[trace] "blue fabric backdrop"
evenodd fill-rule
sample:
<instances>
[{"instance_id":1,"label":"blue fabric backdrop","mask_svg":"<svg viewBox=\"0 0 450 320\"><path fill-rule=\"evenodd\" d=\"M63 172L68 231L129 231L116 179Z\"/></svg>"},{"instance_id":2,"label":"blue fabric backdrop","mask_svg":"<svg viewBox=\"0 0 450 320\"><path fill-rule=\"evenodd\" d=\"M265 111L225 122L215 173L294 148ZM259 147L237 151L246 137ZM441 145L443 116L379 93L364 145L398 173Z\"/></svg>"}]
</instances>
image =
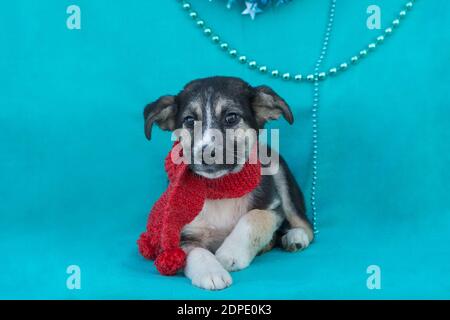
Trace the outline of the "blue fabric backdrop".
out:
<instances>
[{"instance_id":1,"label":"blue fabric backdrop","mask_svg":"<svg viewBox=\"0 0 450 320\"><path fill-rule=\"evenodd\" d=\"M308 196L311 175L310 142L312 86L286 83L261 76L234 62L207 41L175 1L42 0L3 2L0 11L0 206L0 298L150 298L370 298L450 298L450 208L449 201L450 121L449 100L450 68L450 2L445 0L419 1L396 33L375 54L347 73L324 83L322 88L319 189L319 223L321 231L315 243L303 253L291 254L276 250L257 258L248 269L233 274L234 286L219 292L209 292L194 288L184 276L164 277L157 274L152 264L138 256L135 241L144 228L149 209L165 187L162 161L171 143L169 134L155 129L152 142L145 141L141 111L145 104L165 93L175 93L187 82L195 78L214 75L240 76L255 85L269 84L291 104L296 120L292 127L281 121L272 125L281 129L281 150ZM299 0L257 16L256 21L240 16L237 6L229 12L222 4L201 0L192 0L193 4L211 26L248 55L282 69L311 70L319 52L328 6L328 0ZM357 52L379 33L366 27L367 5L378 4L382 10L382 23L385 28L403 4L404 0L338 0L327 66L333 65ZM80 5L82 12L82 30L68 30L66 26L66 7L72 4ZM72 264L80 265L82 275L82 289L70 291L66 287L66 267ZM366 268L373 264L380 265L382 274L382 290L368 290Z\"/></svg>"}]
</instances>

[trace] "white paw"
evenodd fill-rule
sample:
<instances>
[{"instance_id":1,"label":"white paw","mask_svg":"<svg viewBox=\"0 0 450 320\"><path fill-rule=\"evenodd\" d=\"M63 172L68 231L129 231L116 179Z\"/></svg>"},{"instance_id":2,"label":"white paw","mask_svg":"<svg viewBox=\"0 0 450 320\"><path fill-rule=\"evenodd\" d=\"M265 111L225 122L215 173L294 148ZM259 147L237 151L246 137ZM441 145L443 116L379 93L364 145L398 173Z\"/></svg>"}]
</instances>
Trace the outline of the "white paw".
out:
<instances>
[{"instance_id":1,"label":"white paw","mask_svg":"<svg viewBox=\"0 0 450 320\"><path fill-rule=\"evenodd\" d=\"M201 248L195 248L188 254L186 266L184 271L186 276L191 279L193 285L203 289L212 290L220 290L232 285L232 279L230 275L222 266L211 252Z\"/></svg>"},{"instance_id":2,"label":"white paw","mask_svg":"<svg viewBox=\"0 0 450 320\"><path fill-rule=\"evenodd\" d=\"M217 251L215 255L217 259L226 270L231 271L236 271L241 270L249 266L253 258L253 256L246 250L243 244L240 246L235 246L231 247L226 245L221 246Z\"/></svg>"},{"instance_id":3,"label":"white paw","mask_svg":"<svg viewBox=\"0 0 450 320\"><path fill-rule=\"evenodd\" d=\"M222 270L211 270L207 272L196 274L192 279L192 284L200 288L208 290L220 290L229 287L232 283L232 279L230 275L227 271L222 268Z\"/></svg>"},{"instance_id":4,"label":"white paw","mask_svg":"<svg viewBox=\"0 0 450 320\"><path fill-rule=\"evenodd\" d=\"M310 240L306 231L302 228L293 228L295 229L290 229L282 238L282 244L283 248L289 251L295 251L304 249L309 246L310 242Z\"/></svg>"}]
</instances>

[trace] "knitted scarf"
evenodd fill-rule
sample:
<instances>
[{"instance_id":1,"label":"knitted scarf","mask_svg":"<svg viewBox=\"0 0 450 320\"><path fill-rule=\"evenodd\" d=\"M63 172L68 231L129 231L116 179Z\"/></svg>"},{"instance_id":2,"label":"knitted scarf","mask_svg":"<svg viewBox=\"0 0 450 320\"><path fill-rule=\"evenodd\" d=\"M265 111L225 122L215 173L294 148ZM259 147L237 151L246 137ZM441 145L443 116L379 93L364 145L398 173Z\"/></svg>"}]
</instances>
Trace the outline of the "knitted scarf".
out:
<instances>
[{"instance_id":1,"label":"knitted scarf","mask_svg":"<svg viewBox=\"0 0 450 320\"><path fill-rule=\"evenodd\" d=\"M242 169L236 173L231 173L216 179L210 179L202 177L190 171L188 165L183 163L175 164L171 158L171 151L165 161L165 167L169 180L168 188L154 205L150 213L147 224L147 229L137 241L140 253L147 259L154 260L157 270L164 275L174 275L185 266L186 254L180 247L180 238L183 227L188 224L199 214L203 207L206 199L212 199L239 198L249 193L257 187L260 181L261 171L261 165L259 161L255 164L245 163Z\"/></svg>"}]
</instances>

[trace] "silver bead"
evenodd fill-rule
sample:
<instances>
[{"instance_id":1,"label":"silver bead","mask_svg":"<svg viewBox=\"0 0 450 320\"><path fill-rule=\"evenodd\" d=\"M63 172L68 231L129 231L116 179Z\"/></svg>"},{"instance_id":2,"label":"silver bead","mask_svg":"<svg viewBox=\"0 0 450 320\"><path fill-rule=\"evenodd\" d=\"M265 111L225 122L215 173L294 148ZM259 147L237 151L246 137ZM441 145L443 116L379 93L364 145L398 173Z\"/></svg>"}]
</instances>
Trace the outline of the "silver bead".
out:
<instances>
[{"instance_id":1,"label":"silver bead","mask_svg":"<svg viewBox=\"0 0 450 320\"><path fill-rule=\"evenodd\" d=\"M295 81L301 81L303 78L304 77L300 74L296 74L294 77Z\"/></svg>"},{"instance_id":2,"label":"silver bead","mask_svg":"<svg viewBox=\"0 0 450 320\"><path fill-rule=\"evenodd\" d=\"M337 68L333 67L334 68L330 68L329 73L331 75L335 75L337 72Z\"/></svg>"},{"instance_id":3,"label":"silver bead","mask_svg":"<svg viewBox=\"0 0 450 320\"><path fill-rule=\"evenodd\" d=\"M392 28L389 27L385 29L385 33L386 35L390 35L392 32L393 31Z\"/></svg>"},{"instance_id":4,"label":"silver bead","mask_svg":"<svg viewBox=\"0 0 450 320\"><path fill-rule=\"evenodd\" d=\"M272 76L274 77L278 77L279 75L279 71L277 70L273 70L271 73Z\"/></svg>"},{"instance_id":5,"label":"silver bead","mask_svg":"<svg viewBox=\"0 0 450 320\"><path fill-rule=\"evenodd\" d=\"M193 19L195 19L199 16L198 15L195 11L191 11L193 12L190 12L189 16Z\"/></svg>"},{"instance_id":6,"label":"silver bead","mask_svg":"<svg viewBox=\"0 0 450 320\"><path fill-rule=\"evenodd\" d=\"M319 80L324 80L326 77L326 73L324 72L320 72L318 75Z\"/></svg>"},{"instance_id":7,"label":"silver bead","mask_svg":"<svg viewBox=\"0 0 450 320\"><path fill-rule=\"evenodd\" d=\"M404 18L406 16L407 12L405 10L401 10L399 13L399 17L402 18Z\"/></svg>"},{"instance_id":8,"label":"silver bead","mask_svg":"<svg viewBox=\"0 0 450 320\"><path fill-rule=\"evenodd\" d=\"M192 6L188 3L184 3L182 7L184 8L182 9L189 10L191 7Z\"/></svg>"},{"instance_id":9,"label":"silver bead","mask_svg":"<svg viewBox=\"0 0 450 320\"><path fill-rule=\"evenodd\" d=\"M354 56L352 57L351 58L351 62L354 64L356 64L359 60L358 56Z\"/></svg>"},{"instance_id":10,"label":"silver bead","mask_svg":"<svg viewBox=\"0 0 450 320\"><path fill-rule=\"evenodd\" d=\"M367 56L367 50L361 50L359 54L361 56L359 57L363 57Z\"/></svg>"},{"instance_id":11,"label":"silver bead","mask_svg":"<svg viewBox=\"0 0 450 320\"><path fill-rule=\"evenodd\" d=\"M399 26L400 22L400 20L398 19L394 19L392 23L393 26L395 27Z\"/></svg>"},{"instance_id":12,"label":"silver bead","mask_svg":"<svg viewBox=\"0 0 450 320\"><path fill-rule=\"evenodd\" d=\"M237 55L237 50L233 49L229 51L229 55L232 57L236 57Z\"/></svg>"},{"instance_id":13,"label":"silver bead","mask_svg":"<svg viewBox=\"0 0 450 320\"><path fill-rule=\"evenodd\" d=\"M249 67L252 69L256 68L257 64L256 61L250 61L249 63Z\"/></svg>"},{"instance_id":14,"label":"silver bead","mask_svg":"<svg viewBox=\"0 0 450 320\"><path fill-rule=\"evenodd\" d=\"M405 7L409 10L412 9L413 5L413 3L411 2L407 2L409 3L406 3Z\"/></svg>"},{"instance_id":15,"label":"silver bead","mask_svg":"<svg viewBox=\"0 0 450 320\"><path fill-rule=\"evenodd\" d=\"M309 74L308 76L307 74L307 80L310 81L314 81L315 78L313 74Z\"/></svg>"},{"instance_id":16,"label":"silver bead","mask_svg":"<svg viewBox=\"0 0 450 320\"><path fill-rule=\"evenodd\" d=\"M209 28L205 28L204 31L203 31L206 36L208 36L212 34L212 30Z\"/></svg>"},{"instance_id":17,"label":"silver bead","mask_svg":"<svg viewBox=\"0 0 450 320\"><path fill-rule=\"evenodd\" d=\"M370 43L368 46L368 47L370 50L374 50L376 48L376 44L374 43Z\"/></svg>"},{"instance_id":18,"label":"silver bead","mask_svg":"<svg viewBox=\"0 0 450 320\"><path fill-rule=\"evenodd\" d=\"M259 69L260 72L262 73L266 73L267 71L267 67L265 66L261 66Z\"/></svg>"},{"instance_id":19,"label":"silver bead","mask_svg":"<svg viewBox=\"0 0 450 320\"><path fill-rule=\"evenodd\" d=\"M239 60L239 62L244 63L247 61L247 57L243 55L238 58Z\"/></svg>"},{"instance_id":20,"label":"silver bead","mask_svg":"<svg viewBox=\"0 0 450 320\"><path fill-rule=\"evenodd\" d=\"M221 43L220 45L221 49L226 50L227 50L229 46L228 43Z\"/></svg>"},{"instance_id":21,"label":"silver bead","mask_svg":"<svg viewBox=\"0 0 450 320\"><path fill-rule=\"evenodd\" d=\"M340 67L341 70L346 70L348 68L348 64L344 62L344 63L341 64Z\"/></svg>"},{"instance_id":22,"label":"silver bead","mask_svg":"<svg viewBox=\"0 0 450 320\"><path fill-rule=\"evenodd\" d=\"M219 43L220 39L219 36L216 35L212 37L211 40L215 43Z\"/></svg>"},{"instance_id":23,"label":"silver bead","mask_svg":"<svg viewBox=\"0 0 450 320\"><path fill-rule=\"evenodd\" d=\"M204 21L203 20L199 20L196 22L197 26L198 26L202 28L204 25Z\"/></svg>"},{"instance_id":24,"label":"silver bead","mask_svg":"<svg viewBox=\"0 0 450 320\"><path fill-rule=\"evenodd\" d=\"M290 80L291 77L289 73L284 73L282 76L283 79L286 80Z\"/></svg>"},{"instance_id":25,"label":"silver bead","mask_svg":"<svg viewBox=\"0 0 450 320\"><path fill-rule=\"evenodd\" d=\"M381 35L379 36L378 36L376 40L377 40L378 44L379 43L383 42L385 38L383 38L385 37Z\"/></svg>"}]
</instances>

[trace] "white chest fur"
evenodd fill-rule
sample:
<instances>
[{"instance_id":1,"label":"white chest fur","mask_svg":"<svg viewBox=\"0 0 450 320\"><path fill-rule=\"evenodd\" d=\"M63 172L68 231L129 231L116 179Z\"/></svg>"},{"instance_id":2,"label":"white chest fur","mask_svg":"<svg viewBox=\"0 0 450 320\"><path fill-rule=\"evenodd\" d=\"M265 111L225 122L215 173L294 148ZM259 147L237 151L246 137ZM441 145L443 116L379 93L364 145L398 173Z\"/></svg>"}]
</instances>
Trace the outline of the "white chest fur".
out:
<instances>
[{"instance_id":1,"label":"white chest fur","mask_svg":"<svg viewBox=\"0 0 450 320\"><path fill-rule=\"evenodd\" d=\"M198 215L188 226L190 228L205 228L218 230L226 232L230 232L234 227L242 216L248 212L249 199L250 195L243 196L245 197L231 199L211 200L206 200L202 210Z\"/></svg>"}]
</instances>

